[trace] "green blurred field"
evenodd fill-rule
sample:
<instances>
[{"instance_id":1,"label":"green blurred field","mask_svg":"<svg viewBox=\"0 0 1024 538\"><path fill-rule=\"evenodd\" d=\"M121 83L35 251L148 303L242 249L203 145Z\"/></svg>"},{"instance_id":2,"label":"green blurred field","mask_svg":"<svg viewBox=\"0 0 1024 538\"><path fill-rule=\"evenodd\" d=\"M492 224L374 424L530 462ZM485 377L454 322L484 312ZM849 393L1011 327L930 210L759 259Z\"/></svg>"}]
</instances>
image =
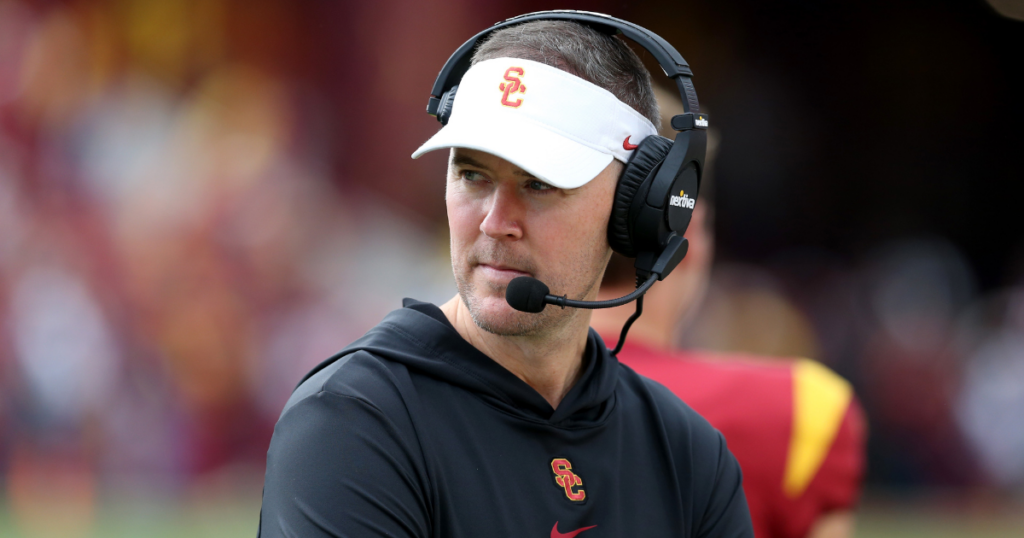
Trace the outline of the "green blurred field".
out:
<instances>
[{"instance_id":1,"label":"green blurred field","mask_svg":"<svg viewBox=\"0 0 1024 538\"><path fill-rule=\"evenodd\" d=\"M1024 514L1001 511L994 513L966 513L961 510L943 510L938 507L931 507L890 505L883 508L869 505L862 509L859 516L856 537L861 538L942 538L964 537L975 538L1024 538Z\"/></svg>"},{"instance_id":2,"label":"green blurred field","mask_svg":"<svg viewBox=\"0 0 1024 538\"><path fill-rule=\"evenodd\" d=\"M55 524L50 528L46 522L31 522L27 525L12 514L10 506L5 503L0 509L0 537L7 538L209 538L255 537L260 507L259 489L254 495L246 497L239 496L168 501L119 499L115 500L104 500L99 507L91 525L70 525L66 523ZM61 519L60 508L55 507L54 519Z\"/></svg>"},{"instance_id":3,"label":"green blurred field","mask_svg":"<svg viewBox=\"0 0 1024 538\"><path fill-rule=\"evenodd\" d=\"M146 538L227 538L255 536L259 507L259 491L252 494L161 502L152 500L108 499L102 501L92 525L57 528L38 528L29 532L17 523L6 503L0 507L0 536L7 538ZM874 499L867 502L861 511L856 536L860 538L945 538L960 537L983 538L1024 538L1024 511L1005 508L968 509L951 503L929 503ZM60 507L55 507L54 518L60 519Z\"/></svg>"}]
</instances>

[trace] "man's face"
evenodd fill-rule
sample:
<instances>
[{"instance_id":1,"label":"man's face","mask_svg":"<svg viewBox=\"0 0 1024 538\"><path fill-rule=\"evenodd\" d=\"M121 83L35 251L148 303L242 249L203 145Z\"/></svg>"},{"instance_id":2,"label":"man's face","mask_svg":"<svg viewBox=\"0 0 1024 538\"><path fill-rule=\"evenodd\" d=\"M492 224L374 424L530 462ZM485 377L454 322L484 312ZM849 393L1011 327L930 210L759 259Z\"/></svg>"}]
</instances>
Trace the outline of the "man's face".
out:
<instances>
[{"instance_id":1,"label":"man's face","mask_svg":"<svg viewBox=\"0 0 1024 538\"><path fill-rule=\"evenodd\" d=\"M484 330L504 336L534 335L561 326L580 312L576 309L547 308L540 314L518 312L505 302L505 288L515 276L533 276L548 285L552 294L566 295L571 299L593 299L611 252L606 234L615 189L622 165L614 160L596 178L579 188L567 190L551 187L506 160L481 151L458 148L452 150L448 170L446 202L451 235L451 251L454 274L459 292L475 323Z\"/></svg>"}]
</instances>

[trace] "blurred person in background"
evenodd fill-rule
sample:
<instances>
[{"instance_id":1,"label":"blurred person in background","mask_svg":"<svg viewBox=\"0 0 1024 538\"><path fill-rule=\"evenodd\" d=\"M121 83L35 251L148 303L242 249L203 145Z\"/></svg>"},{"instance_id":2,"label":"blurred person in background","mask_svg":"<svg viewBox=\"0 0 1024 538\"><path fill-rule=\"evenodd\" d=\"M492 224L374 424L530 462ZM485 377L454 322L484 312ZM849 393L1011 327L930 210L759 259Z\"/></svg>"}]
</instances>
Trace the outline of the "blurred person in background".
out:
<instances>
[{"instance_id":1,"label":"blurred person in background","mask_svg":"<svg viewBox=\"0 0 1024 538\"><path fill-rule=\"evenodd\" d=\"M268 451L260 536L533 536L570 537L589 531L594 536L752 536L737 464L718 433L669 392L619 365L590 326L588 309L551 309L538 314L516 311L506 302L506 289L513 277L535 276L576 298L593 299L611 252L608 233L613 197L625 164L644 152L641 140L656 135L657 107L646 68L622 40L577 22L540 20L495 31L473 52L472 65L459 81L451 121L413 155L451 147L445 198L451 231L452 264L459 294L441 306L409 300L369 333L307 375L284 408Z\"/></svg>"},{"instance_id":2,"label":"blurred person in background","mask_svg":"<svg viewBox=\"0 0 1024 538\"><path fill-rule=\"evenodd\" d=\"M1006 491L1024 491L1024 412L1024 344L1024 288L1018 286L998 293L979 302L959 323L961 346L968 347L966 373L957 398L956 417L959 424L990 481Z\"/></svg>"},{"instance_id":3,"label":"blurred person in background","mask_svg":"<svg viewBox=\"0 0 1024 538\"><path fill-rule=\"evenodd\" d=\"M868 257L862 268L865 301L872 322L863 336L864 348L860 356L863 397L866 411L872 419L872 440L868 456L872 472L886 476L893 482L903 484L923 483L946 487L978 484L986 477L963 429L957 425L958 397L966 381L971 384L979 379L976 359L990 355L980 341L976 349L963 335L974 332L957 321L965 314L969 316L976 292L973 272L957 247L941 237L924 235L907 237L880 245ZM990 424L1000 415L985 413L974 426ZM1013 385L1013 375L1002 379ZM998 445L999 437L991 437L989 441ZM999 390L988 392L995 397Z\"/></svg>"},{"instance_id":4,"label":"blurred person in background","mask_svg":"<svg viewBox=\"0 0 1024 538\"><path fill-rule=\"evenodd\" d=\"M687 234L690 246L687 256L645 301L643 314L630 329L629 337L616 358L639 373L663 384L721 430L744 471L744 486L757 538L840 538L853 536L854 508L861 490L865 455L865 417L848 383L821 364L805 359L784 359L735 353L725 354L676 349L677 334L697 315L708 286L714 250L713 213L713 187L710 182L716 139L711 137L701 190ZM634 283L632 261L616 254L611 258L598 298L609 299L628 294ZM633 309L628 305L595 311L590 324L609 342L613 341ZM673 115L683 112L677 97L659 88L656 92L662 112L663 133Z\"/></svg>"}]
</instances>

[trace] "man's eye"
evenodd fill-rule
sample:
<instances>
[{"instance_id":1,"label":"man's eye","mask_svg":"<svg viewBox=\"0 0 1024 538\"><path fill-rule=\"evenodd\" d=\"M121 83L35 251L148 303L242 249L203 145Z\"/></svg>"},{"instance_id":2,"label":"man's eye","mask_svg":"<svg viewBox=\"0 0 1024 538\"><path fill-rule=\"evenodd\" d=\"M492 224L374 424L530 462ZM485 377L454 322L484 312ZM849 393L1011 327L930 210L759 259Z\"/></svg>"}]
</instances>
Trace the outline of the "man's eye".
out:
<instances>
[{"instance_id":1,"label":"man's eye","mask_svg":"<svg viewBox=\"0 0 1024 538\"><path fill-rule=\"evenodd\" d=\"M471 170L464 170L460 172L462 179L470 182L474 182L483 179L483 175L479 172Z\"/></svg>"},{"instance_id":2,"label":"man's eye","mask_svg":"<svg viewBox=\"0 0 1024 538\"><path fill-rule=\"evenodd\" d=\"M531 180L529 183L529 189L537 191L543 191L553 189L554 187L543 182L539 180Z\"/></svg>"}]
</instances>

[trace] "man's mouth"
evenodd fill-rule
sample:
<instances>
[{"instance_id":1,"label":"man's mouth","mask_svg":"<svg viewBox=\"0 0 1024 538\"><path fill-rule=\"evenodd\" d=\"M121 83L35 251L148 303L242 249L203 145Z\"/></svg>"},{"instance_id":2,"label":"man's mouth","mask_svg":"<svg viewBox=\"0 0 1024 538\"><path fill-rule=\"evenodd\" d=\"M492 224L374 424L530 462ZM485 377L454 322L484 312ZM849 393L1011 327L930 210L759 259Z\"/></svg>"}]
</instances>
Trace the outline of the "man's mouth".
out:
<instances>
[{"instance_id":1,"label":"man's mouth","mask_svg":"<svg viewBox=\"0 0 1024 538\"><path fill-rule=\"evenodd\" d=\"M506 283L514 278L521 276L532 276L530 272L523 271L513 267L500 264L491 264L481 263L476 266L488 279L496 281L501 281Z\"/></svg>"}]
</instances>

